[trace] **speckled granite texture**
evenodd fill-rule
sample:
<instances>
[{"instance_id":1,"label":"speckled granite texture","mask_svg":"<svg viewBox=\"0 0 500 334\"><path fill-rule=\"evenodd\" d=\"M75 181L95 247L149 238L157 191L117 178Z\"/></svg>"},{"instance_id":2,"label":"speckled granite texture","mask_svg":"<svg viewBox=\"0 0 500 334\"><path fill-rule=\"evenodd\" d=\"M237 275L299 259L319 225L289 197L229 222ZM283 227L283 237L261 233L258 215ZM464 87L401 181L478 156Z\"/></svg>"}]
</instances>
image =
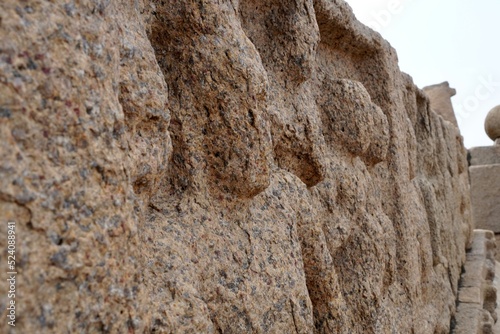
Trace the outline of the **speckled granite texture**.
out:
<instances>
[{"instance_id":1,"label":"speckled granite texture","mask_svg":"<svg viewBox=\"0 0 500 334\"><path fill-rule=\"evenodd\" d=\"M0 207L1 227L9 220L17 221L18 288L17 333L449 333L460 273L472 228L466 155L458 129L431 111L426 97L398 67L395 51L381 37L356 21L349 7L341 0L268 0L66 1L0 1ZM0 282L0 316L6 318L6 280ZM6 238L0 237L0 269L5 272ZM1 320L0 333L10 333L6 321Z\"/></svg>"}]
</instances>

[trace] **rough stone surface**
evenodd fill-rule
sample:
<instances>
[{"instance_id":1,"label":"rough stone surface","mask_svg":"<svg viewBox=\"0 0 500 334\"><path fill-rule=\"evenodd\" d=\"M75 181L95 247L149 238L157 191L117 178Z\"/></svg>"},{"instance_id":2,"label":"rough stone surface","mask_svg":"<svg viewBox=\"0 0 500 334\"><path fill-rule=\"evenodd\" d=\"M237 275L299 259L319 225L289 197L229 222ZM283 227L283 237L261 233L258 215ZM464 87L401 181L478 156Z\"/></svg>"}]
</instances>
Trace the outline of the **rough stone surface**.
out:
<instances>
[{"instance_id":1,"label":"rough stone surface","mask_svg":"<svg viewBox=\"0 0 500 334\"><path fill-rule=\"evenodd\" d=\"M491 230L496 233L500 233L500 206L498 205L500 198L500 164L496 164L492 165L470 166L471 190L471 196L473 207L473 218L476 227L483 229Z\"/></svg>"},{"instance_id":2,"label":"rough stone surface","mask_svg":"<svg viewBox=\"0 0 500 334\"><path fill-rule=\"evenodd\" d=\"M428 98L398 69L396 53L379 35L358 23L344 1L309 0L201 1L23 1L5 0L0 3L0 206L2 223L16 220L18 232L18 314L16 330L22 333L449 333L461 269L472 230L466 153L458 129L431 111ZM6 280L0 280L0 316L5 320ZM6 238L2 229L0 269L6 273ZM0 332L10 332L5 321L1 321Z\"/></svg>"},{"instance_id":3,"label":"rough stone surface","mask_svg":"<svg viewBox=\"0 0 500 334\"><path fill-rule=\"evenodd\" d=\"M433 110L440 115L446 120L458 127L457 119L456 118L451 101L452 96L456 95L456 90L449 87L449 82L442 82L444 83L428 86L423 88L423 90L428 97L430 101L430 105Z\"/></svg>"},{"instance_id":4,"label":"rough stone surface","mask_svg":"<svg viewBox=\"0 0 500 334\"><path fill-rule=\"evenodd\" d=\"M485 120L485 130L487 134L490 138L491 139L496 142L500 137L500 106L498 106L492 109L488 114Z\"/></svg>"}]
</instances>

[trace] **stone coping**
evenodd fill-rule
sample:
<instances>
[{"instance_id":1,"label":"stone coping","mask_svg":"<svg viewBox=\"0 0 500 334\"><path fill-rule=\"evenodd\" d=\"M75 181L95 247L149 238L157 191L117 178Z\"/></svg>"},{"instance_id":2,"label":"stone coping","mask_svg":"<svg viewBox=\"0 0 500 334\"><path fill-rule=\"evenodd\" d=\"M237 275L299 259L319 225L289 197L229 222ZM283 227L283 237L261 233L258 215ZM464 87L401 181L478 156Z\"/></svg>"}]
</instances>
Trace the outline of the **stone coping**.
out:
<instances>
[{"instance_id":1,"label":"stone coping","mask_svg":"<svg viewBox=\"0 0 500 334\"><path fill-rule=\"evenodd\" d=\"M494 333L493 328L497 319L496 307L497 291L493 283L495 276L496 263L495 258L495 236L492 231L484 230L474 230L471 249L467 253L462 275L460 281L457 302L457 310L454 319L451 334L471 334Z\"/></svg>"}]
</instances>

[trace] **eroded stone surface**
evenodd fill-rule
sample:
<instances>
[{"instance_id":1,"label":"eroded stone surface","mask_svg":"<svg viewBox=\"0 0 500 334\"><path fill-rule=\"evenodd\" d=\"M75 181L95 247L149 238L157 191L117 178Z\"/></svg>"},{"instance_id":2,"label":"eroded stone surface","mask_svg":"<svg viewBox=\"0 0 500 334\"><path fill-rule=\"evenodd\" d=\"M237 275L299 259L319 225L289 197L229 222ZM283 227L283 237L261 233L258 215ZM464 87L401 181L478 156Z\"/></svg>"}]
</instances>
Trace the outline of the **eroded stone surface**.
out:
<instances>
[{"instance_id":1,"label":"eroded stone surface","mask_svg":"<svg viewBox=\"0 0 500 334\"><path fill-rule=\"evenodd\" d=\"M460 272L471 230L466 153L458 130L431 111L428 98L414 86L410 77L399 72L395 52L380 36L358 23L345 2L300 0L293 3L274 1L86 1L75 3L6 0L0 4L0 202L2 220L17 220L19 232L19 316L16 328L21 332L292 333L448 333L455 306ZM1 293L0 304L4 319L6 296ZM6 322L0 323L0 331L7 331ZM0 238L0 248L5 250L5 238Z\"/></svg>"}]
</instances>

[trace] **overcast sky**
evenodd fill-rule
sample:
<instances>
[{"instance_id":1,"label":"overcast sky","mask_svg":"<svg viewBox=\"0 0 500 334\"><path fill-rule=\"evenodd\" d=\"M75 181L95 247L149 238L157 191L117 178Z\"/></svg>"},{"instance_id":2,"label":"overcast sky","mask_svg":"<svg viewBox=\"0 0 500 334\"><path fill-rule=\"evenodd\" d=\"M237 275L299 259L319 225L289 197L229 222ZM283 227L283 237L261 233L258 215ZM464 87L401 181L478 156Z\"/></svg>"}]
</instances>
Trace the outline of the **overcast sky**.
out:
<instances>
[{"instance_id":1,"label":"overcast sky","mask_svg":"<svg viewBox=\"0 0 500 334\"><path fill-rule=\"evenodd\" d=\"M450 87L457 89L457 94L452 100L459 125L467 147L492 145L492 141L484 133L484 120L489 110L500 103L500 0L493 0L346 0L352 7L356 16L360 21L381 33L397 51L401 70L411 75L419 88L448 80Z\"/></svg>"}]
</instances>

